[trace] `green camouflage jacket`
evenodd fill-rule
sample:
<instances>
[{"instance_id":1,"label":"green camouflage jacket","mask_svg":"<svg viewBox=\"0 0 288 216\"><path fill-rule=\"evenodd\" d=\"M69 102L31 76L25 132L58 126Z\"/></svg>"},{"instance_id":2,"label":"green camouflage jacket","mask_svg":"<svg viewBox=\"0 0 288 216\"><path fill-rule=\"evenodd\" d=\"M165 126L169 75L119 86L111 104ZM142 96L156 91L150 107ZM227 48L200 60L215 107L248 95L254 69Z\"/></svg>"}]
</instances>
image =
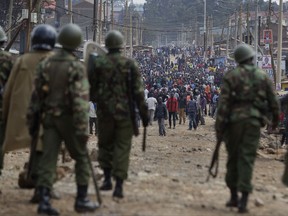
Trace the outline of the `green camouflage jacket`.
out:
<instances>
[{"instance_id":1,"label":"green camouflage jacket","mask_svg":"<svg viewBox=\"0 0 288 216\"><path fill-rule=\"evenodd\" d=\"M88 99L89 95L89 84L86 76L85 69L82 63L78 61L78 59L70 53L64 50L58 50L55 54L41 62L38 66L36 71L35 88L34 94L38 96L32 97L28 117L32 115L31 113L41 110L42 113L46 114L50 114L54 116L68 115L72 115L77 135L88 135L88 129L87 131L89 115L88 117L89 107Z\"/></svg>"},{"instance_id":2,"label":"green camouflage jacket","mask_svg":"<svg viewBox=\"0 0 288 216\"><path fill-rule=\"evenodd\" d=\"M3 92L5 85L8 80L8 78L12 69L13 64L12 61L12 57L10 53L0 50L0 92L0 119L2 119L2 114Z\"/></svg>"},{"instance_id":3,"label":"green camouflage jacket","mask_svg":"<svg viewBox=\"0 0 288 216\"><path fill-rule=\"evenodd\" d=\"M261 70L255 66L247 65L239 65L235 70L230 71L224 76L221 91L221 95L219 100L215 127L217 133L223 133L225 129L225 124L237 122L250 118L259 119L262 125L267 119L272 117L272 123L276 125L279 118L279 104L273 89L272 83L268 76Z\"/></svg>"},{"instance_id":4,"label":"green camouflage jacket","mask_svg":"<svg viewBox=\"0 0 288 216\"><path fill-rule=\"evenodd\" d=\"M104 115L113 115L114 118L118 120L130 118L129 103L128 81L129 73L131 73L132 85L131 84L132 90L136 104L140 112L141 117L147 114L147 109L144 98L144 90L142 81L137 64L134 60L127 58L123 56L119 53L110 53L105 56L100 56L96 58L90 71L88 71L89 80L91 88L90 91L90 99L95 102L97 102L99 116Z\"/></svg>"}]
</instances>

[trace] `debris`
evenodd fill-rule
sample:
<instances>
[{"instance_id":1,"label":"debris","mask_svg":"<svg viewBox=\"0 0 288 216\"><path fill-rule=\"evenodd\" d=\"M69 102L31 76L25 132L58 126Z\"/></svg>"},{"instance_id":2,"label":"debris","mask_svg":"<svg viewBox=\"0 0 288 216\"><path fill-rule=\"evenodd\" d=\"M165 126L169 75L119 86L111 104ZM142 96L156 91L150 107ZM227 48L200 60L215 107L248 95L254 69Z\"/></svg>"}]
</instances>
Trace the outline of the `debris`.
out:
<instances>
[{"instance_id":1,"label":"debris","mask_svg":"<svg viewBox=\"0 0 288 216\"><path fill-rule=\"evenodd\" d=\"M272 148L267 148L266 150L267 154L276 154L276 151Z\"/></svg>"},{"instance_id":2,"label":"debris","mask_svg":"<svg viewBox=\"0 0 288 216\"><path fill-rule=\"evenodd\" d=\"M172 177L172 181L175 182L179 182L179 179L173 178Z\"/></svg>"},{"instance_id":3,"label":"debris","mask_svg":"<svg viewBox=\"0 0 288 216\"><path fill-rule=\"evenodd\" d=\"M56 181L58 181L65 177L67 172L66 171L64 167L57 167L56 170Z\"/></svg>"},{"instance_id":4,"label":"debris","mask_svg":"<svg viewBox=\"0 0 288 216\"><path fill-rule=\"evenodd\" d=\"M98 161L98 151L94 148L93 148L90 154L91 161Z\"/></svg>"},{"instance_id":5,"label":"debris","mask_svg":"<svg viewBox=\"0 0 288 216\"><path fill-rule=\"evenodd\" d=\"M263 200L259 199L261 198L256 198L254 204L255 202L255 206L259 207L264 206L264 204Z\"/></svg>"},{"instance_id":6,"label":"debris","mask_svg":"<svg viewBox=\"0 0 288 216\"><path fill-rule=\"evenodd\" d=\"M151 170L150 170L146 168L144 171L147 173L151 173Z\"/></svg>"}]
</instances>

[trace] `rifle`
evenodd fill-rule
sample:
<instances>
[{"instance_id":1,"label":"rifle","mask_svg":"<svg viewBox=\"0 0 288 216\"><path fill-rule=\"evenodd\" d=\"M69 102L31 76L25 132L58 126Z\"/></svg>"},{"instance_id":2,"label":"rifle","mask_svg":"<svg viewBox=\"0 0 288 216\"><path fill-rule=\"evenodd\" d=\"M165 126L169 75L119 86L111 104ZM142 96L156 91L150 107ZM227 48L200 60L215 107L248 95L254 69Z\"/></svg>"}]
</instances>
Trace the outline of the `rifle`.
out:
<instances>
[{"instance_id":1,"label":"rifle","mask_svg":"<svg viewBox=\"0 0 288 216\"><path fill-rule=\"evenodd\" d=\"M95 172L93 168L93 167L88 151L87 147L86 150L86 157L87 155L89 165L91 172L94 185L94 187L96 195L99 205L103 204L102 203L102 200L100 192L97 181Z\"/></svg>"},{"instance_id":2,"label":"rifle","mask_svg":"<svg viewBox=\"0 0 288 216\"><path fill-rule=\"evenodd\" d=\"M216 146L214 151L212 157L211 163L208 171L207 182L209 181L210 175L214 178L216 178L218 173L219 161L219 152L222 140L222 139L218 140L217 141ZM213 170L215 163L216 165L215 170L214 174L212 170Z\"/></svg>"},{"instance_id":3,"label":"rifle","mask_svg":"<svg viewBox=\"0 0 288 216\"><path fill-rule=\"evenodd\" d=\"M146 139L147 127L144 127L143 140L142 147L142 151L145 152L146 148Z\"/></svg>"},{"instance_id":4,"label":"rifle","mask_svg":"<svg viewBox=\"0 0 288 216\"><path fill-rule=\"evenodd\" d=\"M128 75L127 80L128 92L129 106L130 114L133 127L134 135L137 136L139 135L139 131L137 119L137 114L138 114L136 110L137 107L135 103L133 89L132 87L133 85L132 73L130 69ZM143 144L144 142L146 140L143 140ZM145 133L145 130L144 131Z\"/></svg>"},{"instance_id":5,"label":"rifle","mask_svg":"<svg viewBox=\"0 0 288 216\"><path fill-rule=\"evenodd\" d=\"M32 178L32 170L34 165L35 167L35 157L38 140L40 127L40 116L41 116L39 111L37 111L32 115L28 115L28 121L29 133L32 139L31 142L29 159L27 167L26 168L26 164L24 167L24 171L19 174L18 183L19 187L22 188L26 189L30 189L35 187L35 183L33 179ZM32 98L37 96L32 94Z\"/></svg>"}]
</instances>

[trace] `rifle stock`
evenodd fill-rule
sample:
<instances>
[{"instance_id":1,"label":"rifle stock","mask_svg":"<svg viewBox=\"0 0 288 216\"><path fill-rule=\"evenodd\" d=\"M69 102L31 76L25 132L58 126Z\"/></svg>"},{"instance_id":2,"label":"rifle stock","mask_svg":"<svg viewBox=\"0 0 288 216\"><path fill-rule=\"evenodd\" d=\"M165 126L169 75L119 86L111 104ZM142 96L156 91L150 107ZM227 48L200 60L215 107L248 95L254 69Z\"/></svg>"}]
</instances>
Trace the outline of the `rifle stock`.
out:
<instances>
[{"instance_id":1,"label":"rifle stock","mask_svg":"<svg viewBox=\"0 0 288 216\"><path fill-rule=\"evenodd\" d=\"M219 160L218 161L219 157L219 152L222 140L217 140L216 146L212 156L212 158L210 166L208 172L207 183L209 180L210 176L213 176L211 177L216 178L218 174ZM216 164L215 171L214 173L213 170L213 169Z\"/></svg>"},{"instance_id":2,"label":"rifle stock","mask_svg":"<svg viewBox=\"0 0 288 216\"><path fill-rule=\"evenodd\" d=\"M36 111L38 112L34 113L32 120L31 118L30 127L32 129L29 129L32 140L31 141L30 152L28 164L26 180L29 181L31 180L31 174L33 166L35 166L34 163L36 151L38 140L40 128L41 120L40 122L41 115L40 111Z\"/></svg>"},{"instance_id":3,"label":"rifle stock","mask_svg":"<svg viewBox=\"0 0 288 216\"><path fill-rule=\"evenodd\" d=\"M88 152L88 148L86 148L86 154L88 161L91 172L92 177L95 191L97 200L98 200L99 205L101 205L102 204L102 200L100 192L97 181L95 172L93 168L93 165Z\"/></svg>"}]
</instances>

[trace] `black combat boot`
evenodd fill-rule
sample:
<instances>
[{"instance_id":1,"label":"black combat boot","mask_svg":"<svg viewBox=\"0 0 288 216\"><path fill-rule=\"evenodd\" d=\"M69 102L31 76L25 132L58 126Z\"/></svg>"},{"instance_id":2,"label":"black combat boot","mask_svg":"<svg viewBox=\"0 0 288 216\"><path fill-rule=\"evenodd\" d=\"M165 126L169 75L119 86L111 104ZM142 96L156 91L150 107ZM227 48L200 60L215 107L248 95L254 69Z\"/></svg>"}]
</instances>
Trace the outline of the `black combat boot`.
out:
<instances>
[{"instance_id":1,"label":"black combat boot","mask_svg":"<svg viewBox=\"0 0 288 216\"><path fill-rule=\"evenodd\" d=\"M40 186L37 190L39 191L40 199L40 201L38 207L37 213L39 214L43 214L56 216L60 215L58 211L52 207L49 201L50 201L50 192L48 188Z\"/></svg>"},{"instance_id":2,"label":"black combat boot","mask_svg":"<svg viewBox=\"0 0 288 216\"><path fill-rule=\"evenodd\" d=\"M104 168L104 179L103 183L100 188L100 190L106 191L108 190L112 190L112 186L111 175L111 169Z\"/></svg>"},{"instance_id":3,"label":"black combat boot","mask_svg":"<svg viewBox=\"0 0 288 216\"><path fill-rule=\"evenodd\" d=\"M238 208L238 212L241 213L246 213L248 212L247 205L249 193L247 192L242 192L242 196L239 203Z\"/></svg>"},{"instance_id":4,"label":"black combat boot","mask_svg":"<svg viewBox=\"0 0 288 216\"><path fill-rule=\"evenodd\" d=\"M29 202L35 204L39 203L41 199L39 191L39 189L37 186L34 191L34 192L33 196Z\"/></svg>"},{"instance_id":5,"label":"black combat boot","mask_svg":"<svg viewBox=\"0 0 288 216\"><path fill-rule=\"evenodd\" d=\"M75 211L79 213L88 212L94 212L98 207L99 209L99 205L90 201L87 196L88 185L77 185L77 195L74 206Z\"/></svg>"},{"instance_id":6,"label":"black combat boot","mask_svg":"<svg viewBox=\"0 0 288 216\"><path fill-rule=\"evenodd\" d=\"M226 207L238 207L238 197L237 188L230 188L231 197L229 201L226 203Z\"/></svg>"},{"instance_id":7,"label":"black combat boot","mask_svg":"<svg viewBox=\"0 0 288 216\"><path fill-rule=\"evenodd\" d=\"M36 187L34 191L34 192L33 196L29 202L33 204L37 204L39 203L41 198L40 196L39 189ZM53 199L57 199L57 200L61 198L59 194L54 190L56 189L51 188L53 189L49 192L50 194L50 198Z\"/></svg>"},{"instance_id":8,"label":"black combat boot","mask_svg":"<svg viewBox=\"0 0 288 216\"><path fill-rule=\"evenodd\" d=\"M123 180L118 177L116 177L116 185L113 193L113 197L118 198L122 198L124 197L123 192Z\"/></svg>"}]
</instances>

